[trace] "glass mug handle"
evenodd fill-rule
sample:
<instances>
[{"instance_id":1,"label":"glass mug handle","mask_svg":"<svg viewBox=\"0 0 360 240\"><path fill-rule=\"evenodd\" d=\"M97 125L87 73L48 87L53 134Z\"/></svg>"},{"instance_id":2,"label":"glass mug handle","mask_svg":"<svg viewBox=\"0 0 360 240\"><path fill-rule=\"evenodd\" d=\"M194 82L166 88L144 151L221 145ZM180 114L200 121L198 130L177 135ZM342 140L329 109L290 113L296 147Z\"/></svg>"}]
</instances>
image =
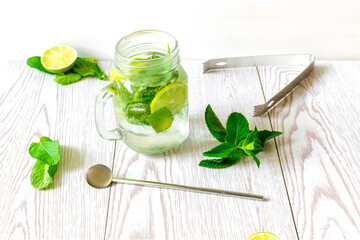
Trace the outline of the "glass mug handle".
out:
<instances>
[{"instance_id":1,"label":"glass mug handle","mask_svg":"<svg viewBox=\"0 0 360 240\"><path fill-rule=\"evenodd\" d=\"M117 89L116 85L113 83L105 87L100 91L96 97L95 102L95 111L94 109L95 117L95 122L98 133L101 137L107 140L111 140L114 141L118 140L122 140L123 136L122 132L120 129L116 128L110 131L107 127L106 129L105 112L105 108L110 102L112 105L112 99L115 95L114 92L118 90Z\"/></svg>"}]
</instances>

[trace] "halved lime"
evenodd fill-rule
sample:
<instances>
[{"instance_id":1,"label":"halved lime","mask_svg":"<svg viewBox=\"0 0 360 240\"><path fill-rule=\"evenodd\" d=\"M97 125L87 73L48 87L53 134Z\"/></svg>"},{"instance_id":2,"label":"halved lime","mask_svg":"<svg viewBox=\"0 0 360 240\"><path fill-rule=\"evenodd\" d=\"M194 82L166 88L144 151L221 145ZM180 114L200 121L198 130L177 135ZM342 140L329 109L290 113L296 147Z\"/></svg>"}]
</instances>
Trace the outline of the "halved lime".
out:
<instances>
[{"instance_id":1,"label":"halved lime","mask_svg":"<svg viewBox=\"0 0 360 240\"><path fill-rule=\"evenodd\" d=\"M41 62L45 69L53 73L62 73L67 71L71 69L75 63L75 62L77 58L77 54L76 50L70 47L64 46L56 46L49 49L44 52L41 58Z\"/></svg>"},{"instance_id":2,"label":"halved lime","mask_svg":"<svg viewBox=\"0 0 360 240\"><path fill-rule=\"evenodd\" d=\"M279 238L273 234L269 232L259 232L257 233L256 233L247 239L248 240L280 240L280 238Z\"/></svg>"},{"instance_id":3,"label":"halved lime","mask_svg":"<svg viewBox=\"0 0 360 240\"><path fill-rule=\"evenodd\" d=\"M158 92L152 101L150 105L151 111L153 113L159 110L164 107L165 107L169 110L174 114L175 114L181 110L182 108L186 106L187 102L187 86L184 84L179 82L175 82L175 83L170 84L165 87Z\"/></svg>"}]
</instances>

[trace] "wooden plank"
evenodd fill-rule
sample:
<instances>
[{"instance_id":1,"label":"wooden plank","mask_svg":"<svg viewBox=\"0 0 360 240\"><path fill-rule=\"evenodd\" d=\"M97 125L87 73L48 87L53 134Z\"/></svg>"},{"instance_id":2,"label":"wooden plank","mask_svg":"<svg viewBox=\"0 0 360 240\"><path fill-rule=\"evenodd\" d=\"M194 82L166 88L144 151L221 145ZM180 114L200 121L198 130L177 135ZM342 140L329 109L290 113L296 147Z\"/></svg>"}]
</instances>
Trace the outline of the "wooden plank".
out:
<instances>
[{"instance_id":1,"label":"wooden plank","mask_svg":"<svg viewBox=\"0 0 360 240\"><path fill-rule=\"evenodd\" d=\"M360 165L359 157L360 139L359 109L360 99L358 92L360 88L360 62L342 62L318 61L313 73L290 95L269 114L274 128L283 131L284 135L276 140L280 156L296 224L300 239L359 239L360 235L360 179L359 175ZM299 72L299 68L289 67L266 67L258 68L266 98L268 99L278 91Z\"/></svg>"},{"instance_id":2,"label":"wooden plank","mask_svg":"<svg viewBox=\"0 0 360 240\"><path fill-rule=\"evenodd\" d=\"M271 231L283 239L297 239L296 233L274 142L270 141L266 146L265 152L259 154L261 165L259 170L251 159L245 157L240 164L224 169L208 169L197 166L202 158L202 152L216 146L217 142L212 137L206 128L204 121L204 113L206 105L210 103L224 123L231 112L240 111L247 117L252 128L256 125L260 129L270 129L269 118L252 118L253 105L263 100L263 96L256 68L237 69L215 72L205 75L201 74L201 65L199 61L185 61L184 66L189 76L190 102L190 134L187 140L179 147L167 153L155 156L147 156L139 154L129 149L121 142L117 143L114 166L114 176L166 182L188 185L207 187L263 194L270 200L264 202L170 190L118 184L112 185L105 239L127 238L224 239L245 239L258 231Z\"/></svg>"},{"instance_id":3,"label":"wooden plank","mask_svg":"<svg viewBox=\"0 0 360 240\"><path fill-rule=\"evenodd\" d=\"M55 77L27 67L25 61L14 61L7 66L10 85L8 91L4 91L0 98L0 176L2 176L0 206L0 239L87 239L91 238L102 239L104 234L109 194L110 189L96 190L88 186L85 180L85 172L90 165L100 162L111 166L113 159L114 143L104 141L97 135L93 118L93 109L95 94L109 82L92 79L88 79L69 86L61 86L51 80ZM43 135L59 140L62 157L55 176L54 185L50 190L40 191L33 188L30 183L30 174L35 161L28 155L28 148L31 142L36 141ZM101 65L105 72L109 72L110 63L105 62Z\"/></svg>"}]
</instances>

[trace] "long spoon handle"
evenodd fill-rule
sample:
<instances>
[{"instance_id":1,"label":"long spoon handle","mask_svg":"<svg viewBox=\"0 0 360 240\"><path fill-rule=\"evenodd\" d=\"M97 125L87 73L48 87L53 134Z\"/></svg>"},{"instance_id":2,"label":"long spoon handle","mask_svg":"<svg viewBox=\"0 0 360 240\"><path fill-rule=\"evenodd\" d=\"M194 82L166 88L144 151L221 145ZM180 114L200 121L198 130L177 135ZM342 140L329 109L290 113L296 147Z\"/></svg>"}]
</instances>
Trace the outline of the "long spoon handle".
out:
<instances>
[{"instance_id":1,"label":"long spoon handle","mask_svg":"<svg viewBox=\"0 0 360 240\"><path fill-rule=\"evenodd\" d=\"M172 189L187 191L200 193L213 194L225 196L238 197L259 200L264 200L264 196L253 194L238 192L224 190L214 189L208 188L196 187L181 185L158 182L128 179L114 178L111 180L114 182L129 184L144 186L153 187Z\"/></svg>"}]
</instances>

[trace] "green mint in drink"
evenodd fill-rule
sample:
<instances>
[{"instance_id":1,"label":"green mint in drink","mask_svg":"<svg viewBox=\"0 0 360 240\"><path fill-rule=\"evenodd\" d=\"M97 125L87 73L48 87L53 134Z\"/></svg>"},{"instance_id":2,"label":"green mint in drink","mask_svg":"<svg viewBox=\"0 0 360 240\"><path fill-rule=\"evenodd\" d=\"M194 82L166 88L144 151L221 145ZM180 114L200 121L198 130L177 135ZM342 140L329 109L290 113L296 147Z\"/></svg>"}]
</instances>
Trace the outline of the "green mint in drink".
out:
<instances>
[{"instance_id":1,"label":"green mint in drink","mask_svg":"<svg viewBox=\"0 0 360 240\"><path fill-rule=\"evenodd\" d=\"M184 82L184 78L179 78L178 70L166 71L171 66L171 62L160 67L152 67L150 60L159 59L165 56L164 54L155 52L138 54L132 58L135 60L128 64L134 68L129 67L130 76L123 74L115 68L113 70L110 76L110 82L118 82L118 92L113 99L116 113L125 118L128 123L136 125L150 126L158 133L165 131L170 127L175 115L179 113L183 108L187 107L187 86ZM156 79L153 84L148 83L148 79L152 80Z\"/></svg>"}]
</instances>

